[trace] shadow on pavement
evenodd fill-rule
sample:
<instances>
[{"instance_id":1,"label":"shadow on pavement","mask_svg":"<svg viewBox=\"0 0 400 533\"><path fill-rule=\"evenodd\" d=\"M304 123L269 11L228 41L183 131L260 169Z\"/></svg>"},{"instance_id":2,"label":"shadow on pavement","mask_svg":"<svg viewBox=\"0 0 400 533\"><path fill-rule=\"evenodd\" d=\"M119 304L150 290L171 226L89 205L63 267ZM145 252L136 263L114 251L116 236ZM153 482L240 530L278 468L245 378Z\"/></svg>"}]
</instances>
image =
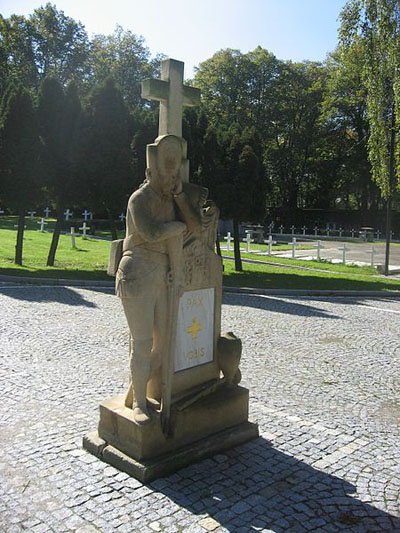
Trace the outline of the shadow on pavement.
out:
<instances>
[{"instance_id":1,"label":"shadow on pavement","mask_svg":"<svg viewBox=\"0 0 400 533\"><path fill-rule=\"evenodd\" d=\"M356 532L400 530L400 519L361 501L352 495L357 491L353 485L335 476L320 471L273 448L267 440L261 437L253 441L181 470L168 478L156 480L148 486L166 495L177 504L207 520L208 515L230 532L249 532L265 530L276 532L297 532L315 530L323 532L337 531ZM217 524L211 524L210 530L216 529Z\"/></svg>"},{"instance_id":2,"label":"shadow on pavement","mask_svg":"<svg viewBox=\"0 0 400 533\"><path fill-rule=\"evenodd\" d=\"M98 306L94 303L87 300L80 294L72 288L64 287L47 287L23 285L17 285L19 286L5 287L0 287L0 293L12 298L31 302L55 302L71 306L84 306L93 308Z\"/></svg>"},{"instance_id":3,"label":"shadow on pavement","mask_svg":"<svg viewBox=\"0 0 400 533\"><path fill-rule=\"evenodd\" d=\"M296 301L291 301L290 298L281 299L275 296L266 295L226 293L223 297L223 304L225 305L242 306L251 307L271 312L288 314L301 316L318 317L337 319L341 317L314 306L309 303L302 304L297 302L300 298L296 297ZM243 297L246 297L246 304L243 303Z\"/></svg>"}]
</instances>

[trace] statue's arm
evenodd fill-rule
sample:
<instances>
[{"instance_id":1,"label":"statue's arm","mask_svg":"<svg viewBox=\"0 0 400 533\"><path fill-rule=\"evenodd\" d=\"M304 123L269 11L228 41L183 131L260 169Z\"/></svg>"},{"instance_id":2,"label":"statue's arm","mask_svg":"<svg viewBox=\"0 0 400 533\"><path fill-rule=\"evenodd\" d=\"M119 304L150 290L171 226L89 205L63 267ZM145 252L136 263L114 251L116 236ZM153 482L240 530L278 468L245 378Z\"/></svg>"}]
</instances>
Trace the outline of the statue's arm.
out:
<instances>
[{"instance_id":1,"label":"statue's arm","mask_svg":"<svg viewBox=\"0 0 400 533\"><path fill-rule=\"evenodd\" d=\"M154 219L149 208L149 204L145 198L137 198L135 202L131 205L133 219L136 227L140 235L145 241L154 242L165 240L180 234L186 229L186 225L182 222L177 221L165 222L166 223L160 222Z\"/></svg>"}]
</instances>

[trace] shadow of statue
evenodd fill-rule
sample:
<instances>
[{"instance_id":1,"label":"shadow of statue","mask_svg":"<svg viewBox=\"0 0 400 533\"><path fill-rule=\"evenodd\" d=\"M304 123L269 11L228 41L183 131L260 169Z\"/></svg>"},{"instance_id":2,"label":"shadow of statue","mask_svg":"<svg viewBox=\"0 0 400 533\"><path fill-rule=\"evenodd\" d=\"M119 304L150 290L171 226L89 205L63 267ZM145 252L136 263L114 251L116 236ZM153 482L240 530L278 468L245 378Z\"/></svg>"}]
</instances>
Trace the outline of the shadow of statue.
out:
<instances>
[{"instance_id":1,"label":"shadow of statue","mask_svg":"<svg viewBox=\"0 0 400 533\"><path fill-rule=\"evenodd\" d=\"M400 516L393 516L357 498L355 486L343 479L316 469L305 463L272 447L268 440L259 438L214 457L189 466L168 477L153 481L149 487L167 496L178 505L206 520L209 516L226 531L245 532L259 531L290 532L317 530L322 532L337 531L389 531L400 530Z\"/></svg>"}]
</instances>

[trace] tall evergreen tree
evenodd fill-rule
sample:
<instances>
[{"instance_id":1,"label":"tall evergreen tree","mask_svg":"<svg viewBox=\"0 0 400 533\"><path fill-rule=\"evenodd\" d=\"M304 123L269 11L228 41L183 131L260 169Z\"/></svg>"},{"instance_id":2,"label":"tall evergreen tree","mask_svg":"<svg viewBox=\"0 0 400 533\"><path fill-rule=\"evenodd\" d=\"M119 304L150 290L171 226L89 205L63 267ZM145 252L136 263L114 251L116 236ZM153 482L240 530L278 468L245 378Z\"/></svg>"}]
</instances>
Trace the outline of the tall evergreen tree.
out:
<instances>
[{"instance_id":1,"label":"tall evergreen tree","mask_svg":"<svg viewBox=\"0 0 400 533\"><path fill-rule=\"evenodd\" d=\"M54 266L55 256L63 221L63 213L67 203L73 201L77 195L78 175L77 148L78 130L81 111L81 107L76 88L74 84L69 85L65 94L60 82L54 78L48 77L43 81L39 97L39 121L42 146L42 168L48 192L50 197L54 203L57 215L57 220L47 261L48 266Z\"/></svg>"},{"instance_id":2,"label":"tall evergreen tree","mask_svg":"<svg viewBox=\"0 0 400 533\"><path fill-rule=\"evenodd\" d=\"M114 220L116 214L127 201L129 193L133 190L133 179L131 165L131 155L130 146L131 130L129 114L120 92L112 79L109 78L94 88L89 99L81 143L81 165L86 186L88 202L98 212L104 212L108 214L113 238L117 239L117 235Z\"/></svg>"},{"instance_id":3,"label":"tall evergreen tree","mask_svg":"<svg viewBox=\"0 0 400 533\"><path fill-rule=\"evenodd\" d=\"M20 86L14 86L5 92L4 98L1 106L2 112L0 128L0 197L3 202L18 213L18 226L15 256L15 263L22 266L24 224L25 214L28 207L37 200L39 189L39 182L38 165L39 149L37 119L29 93Z\"/></svg>"}]
</instances>

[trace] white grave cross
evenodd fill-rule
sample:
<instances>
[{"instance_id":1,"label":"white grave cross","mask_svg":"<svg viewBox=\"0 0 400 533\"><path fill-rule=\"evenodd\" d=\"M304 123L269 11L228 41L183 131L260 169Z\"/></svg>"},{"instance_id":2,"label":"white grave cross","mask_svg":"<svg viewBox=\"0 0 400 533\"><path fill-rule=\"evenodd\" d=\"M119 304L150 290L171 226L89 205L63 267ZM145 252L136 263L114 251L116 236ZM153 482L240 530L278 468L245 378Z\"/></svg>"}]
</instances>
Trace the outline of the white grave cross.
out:
<instances>
[{"instance_id":1,"label":"white grave cross","mask_svg":"<svg viewBox=\"0 0 400 533\"><path fill-rule=\"evenodd\" d=\"M251 232L247 232L246 237L246 251L247 253L250 252L251 236Z\"/></svg>"},{"instance_id":2,"label":"white grave cross","mask_svg":"<svg viewBox=\"0 0 400 533\"><path fill-rule=\"evenodd\" d=\"M343 254L342 257L343 264L346 264L346 252L350 250L346 245L345 243L344 246L341 248L339 248L340 252L341 250Z\"/></svg>"},{"instance_id":3,"label":"white grave cross","mask_svg":"<svg viewBox=\"0 0 400 533\"><path fill-rule=\"evenodd\" d=\"M268 249L268 255L271 255L271 249L273 244L277 244L275 243L277 242L272 239L272 235L269 235L269 237L267 241Z\"/></svg>"},{"instance_id":4,"label":"white grave cross","mask_svg":"<svg viewBox=\"0 0 400 533\"><path fill-rule=\"evenodd\" d=\"M70 228L71 240L71 247L72 249L76 249L75 236L76 236L75 232L75 228L73 227Z\"/></svg>"},{"instance_id":5,"label":"white grave cross","mask_svg":"<svg viewBox=\"0 0 400 533\"><path fill-rule=\"evenodd\" d=\"M40 224L40 231L43 232L45 231L43 227L49 223L45 222L44 218L42 217L40 221L37 222L37 224Z\"/></svg>"},{"instance_id":6,"label":"white grave cross","mask_svg":"<svg viewBox=\"0 0 400 533\"><path fill-rule=\"evenodd\" d=\"M297 238L293 237L291 245L292 247L292 258L295 259L295 256L296 248L298 245L297 241L296 243L296 239Z\"/></svg>"},{"instance_id":7,"label":"white grave cross","mask_svg":"<svg viewBox=\"0 0 400 533\"><path fill-rule=\"evenodd\" d=\"M28 212L29 216L30 214L30 219L33 220L34 216L36 213L36 211L31 211L33 210L29 211Z\"/></svg>"},{"instance_id":8,"label":"white grave cross","mask_svg":"<svg viewBox=\"0 0 400 533\"><path fill-rule=\"evenodd\" d=\"M321 242L321 240L318 240L316 245L313 246L317 249L317 260L320 261L321 259L320 251L324 248L324 247Z\"/></svg>"},{"instance_id":9,"label":"white grave cross","mask_svg":"<svg viewBox=\"0 0 400 533\"><path fill-rule=\"evenodd\" d=\"M48 218L51 211L49 207L46 207L43 211L45 215L46 218Z\"/></svg>"},{"instance_id":10,"label":"white grave cross","mask_svg":"<svg viewBox=\"0 0 400 533\"><path fill-rule=\"evenodd\" d=\"M122 222L125 222L123 221L127 218L126 217L124 213L121 213L118 218L120 218L118 219Z\"/></svg>"},{"instance_id":11,"label":"white grave cross","mask_svg":"<svg viewBox=\"0 0 400 533\"><path fill-rule=\"evenodd\" d=\"M85 221L87 221L88 217L89 217L90 213L86 208L85 210L82 214L82 217L83 215Z\"/></svg>"},{"instance_id":12,"label":"white grave cross","mask_svg":"<svg viewBox=\"0 0 400 533\"><path fill-rule=\"evenodd\" d=\"M73 214L70 210L69 207L64 213L65 217L65 221L66 219L67 221L71 218Z\"/></svg>"},{"instance_id":13,"label":"white grave cross","mask_svg":"<svg viewBox=\"0 0 400 533\"><path fill-rule=\"evenodd\" d=\"M200 89L183 85L184 63L173 59L168 59L161 62L161 79L147 79L142 82L142 98L154 100L160 102L159 122L159 135L172 134L182 138L182 106L198 106L200 102Z\"/></svg>"},{"instance_id":14,"label":"white grave cross","mask_svg":"<svg viewBox=\"0 0 400 533\"><path fill-rule=\"evenodd\" d=\"M86 222L83 222L82 228L81 226L79 229L80 231L81 229L83 234L82 237L83 239L87 239L87 233L85 232L91 228L87 226Z\"/></svg>"},{"instance_id":15,"label":"white grave cross","mask_svg":"<svg viewBox=\"0 0 400 533\"><path fill-rule=\"evenodd\" d=\"M227 242L227 251L230 251L231 247L230 248L232 238L231 236L231 232L227 232L227 236L225 237Z\"/></svg>"},{"instance_id":16,"label":"white grave cross","mask_svg":"<svg viewBox=\"0 0 400 533\"><path fill-rule=\"evenodd\" d=\"M374 261L375 255L377 251L373 246L372 249L366 253L369 253L371 257L371 263L370 263L372 267L376 266L374 265Z\"/></svg>"}]
</instances>

